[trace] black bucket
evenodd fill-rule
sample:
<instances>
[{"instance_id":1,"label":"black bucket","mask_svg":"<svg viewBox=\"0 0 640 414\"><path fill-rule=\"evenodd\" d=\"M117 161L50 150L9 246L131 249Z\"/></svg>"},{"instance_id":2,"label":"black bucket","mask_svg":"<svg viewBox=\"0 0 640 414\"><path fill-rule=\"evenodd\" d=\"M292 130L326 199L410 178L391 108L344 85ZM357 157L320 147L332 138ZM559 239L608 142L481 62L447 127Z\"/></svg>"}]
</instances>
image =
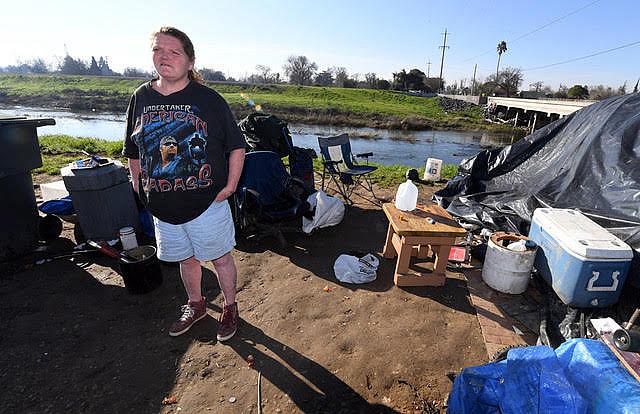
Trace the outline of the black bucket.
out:
<instances>
[{"instance_id":1,"label":"black bucket","mask_svg":"<svg viewBox=\"0 0 640 414\"><path fill-rule=\"evenodd\" d=\"M119 260L120 268L120 273L123 278L125 286L130 293L135 294L144 294L150 292L162 284L162 275L159 263L156 254L156 247L148 245L143 245L130 250L122 254Z\"/></svg>"}]
</instances>

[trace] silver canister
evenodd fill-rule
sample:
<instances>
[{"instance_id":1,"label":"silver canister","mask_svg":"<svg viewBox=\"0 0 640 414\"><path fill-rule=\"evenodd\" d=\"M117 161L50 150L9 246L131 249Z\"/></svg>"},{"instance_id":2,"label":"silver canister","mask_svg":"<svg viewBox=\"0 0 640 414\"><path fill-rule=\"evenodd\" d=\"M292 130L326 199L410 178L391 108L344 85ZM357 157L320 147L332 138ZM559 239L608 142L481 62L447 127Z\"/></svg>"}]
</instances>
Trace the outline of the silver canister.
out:
<instances>
[{"instance_id":1,"label":"silver canister","mask_svg":"<svg viewBox=\"0 0 640 414\"><path fill-rule=\"evenodd\" d=\"M119 230L119 235L123 250L129 250L138 247L138 244L134 228L132 227L124 227Z\"/></svg>"}]
</instances>

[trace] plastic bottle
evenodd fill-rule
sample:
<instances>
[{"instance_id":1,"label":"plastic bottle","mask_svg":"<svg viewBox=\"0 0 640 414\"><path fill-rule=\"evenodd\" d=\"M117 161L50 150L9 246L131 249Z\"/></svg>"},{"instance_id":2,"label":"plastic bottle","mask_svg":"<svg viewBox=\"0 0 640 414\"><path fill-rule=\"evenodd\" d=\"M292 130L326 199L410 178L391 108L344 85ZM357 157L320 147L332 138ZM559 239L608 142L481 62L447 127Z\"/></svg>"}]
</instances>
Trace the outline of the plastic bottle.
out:
<instances>
[{"instance_id":1,"label":"plastic bottle","mask_svg":"<svg viewBox=\"0 0 640 414\"><path fill-rule=\"evenodd\" d=\"M395 205L399 210L406 211L411 211L415 209L417 204L418 190L411 180L407 180L406 182L401 184L398 188L395 199Z\"/></svg>"}]
</instances>

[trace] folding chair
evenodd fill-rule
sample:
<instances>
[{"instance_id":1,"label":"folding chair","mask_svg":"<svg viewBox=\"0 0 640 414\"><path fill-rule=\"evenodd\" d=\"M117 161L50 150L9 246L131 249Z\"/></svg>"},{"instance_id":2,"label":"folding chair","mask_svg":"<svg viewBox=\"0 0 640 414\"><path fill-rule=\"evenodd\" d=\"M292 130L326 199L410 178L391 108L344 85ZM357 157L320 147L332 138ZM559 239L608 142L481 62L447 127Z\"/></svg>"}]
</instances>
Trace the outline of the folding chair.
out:
<instances>
[{"instance_id":1,"label":"folding chair","mask_svg":"<svg viewBox=\"0 0 640 414\"><path fill-rule=\"evenodd\" d=\"M373 189L369 174L377 169L377 167L368 165L359 165L355 161L355 157L364 158L368 164L368 157L373 155L373 152L352 155L349 138L347 134L329 137L318 137L318 141L322 158L323 165L322 182L321 188L325 191L325 179L328 175L327 189L332 182L337 191L349 205L353 204L351 196L356 195L374 204L379 204ZM369 198L360 194L353 192L358 186L371 193L373 198Z\"/></svg>"},{"instance_id":2,"label":"folding chair","mask_svg":"<svg viewBox=\"0 0 640 414\"><path fill-rule=\"evenodd\" d=\"M270 151L257 151L246 154L244 166L237 190L232 201L234 220L239 234L248 238L256 236L260 237L270 235L275 236L283 246L287 244L283 236L282 232L301 232L299 218L309 213L310 206L306 199L307 195L304 183L288 174L278 154Z\"/></svg>"}]
</instances>

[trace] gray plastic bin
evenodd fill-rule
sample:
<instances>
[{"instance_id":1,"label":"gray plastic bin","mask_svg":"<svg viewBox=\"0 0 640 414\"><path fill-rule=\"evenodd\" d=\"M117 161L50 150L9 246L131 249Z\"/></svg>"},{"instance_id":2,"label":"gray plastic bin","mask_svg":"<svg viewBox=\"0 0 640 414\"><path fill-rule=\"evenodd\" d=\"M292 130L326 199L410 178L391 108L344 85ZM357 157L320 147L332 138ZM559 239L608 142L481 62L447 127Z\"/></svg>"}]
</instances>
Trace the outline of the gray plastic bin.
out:
<instances>
[{"instance_id":1,"label":"gray plastic bin","mask_svg":"<svg viewBox=\"0 0 640 414\"><path fill-rule=\"evenodd\" d=\"M125 169L121 162L114 160L108 163L92 168L85 168L77 169L72 166L65 167L60 171L66 188L70 193L74 207L77 213L82 232L87 239L98 240L108 240L117 239L120 227L133 226L137 233L140 229L140 223L132 187Z\"/></svg>"},{"instance_id":2,"label":"gray plastic bin","mask_svg":"<svg viewBox=\"0 0 640 414\"><path fill-rule=\"evenodd\" d=\"M0 262L13 259L29 253L37 246L39 217L31 174L31 170L42 166L42 162L37 135L37 128L46 125L55 125L55 121L49 118L29 119L22 117L12 117L0 116Z\"/></svg>"}]
</instances>

